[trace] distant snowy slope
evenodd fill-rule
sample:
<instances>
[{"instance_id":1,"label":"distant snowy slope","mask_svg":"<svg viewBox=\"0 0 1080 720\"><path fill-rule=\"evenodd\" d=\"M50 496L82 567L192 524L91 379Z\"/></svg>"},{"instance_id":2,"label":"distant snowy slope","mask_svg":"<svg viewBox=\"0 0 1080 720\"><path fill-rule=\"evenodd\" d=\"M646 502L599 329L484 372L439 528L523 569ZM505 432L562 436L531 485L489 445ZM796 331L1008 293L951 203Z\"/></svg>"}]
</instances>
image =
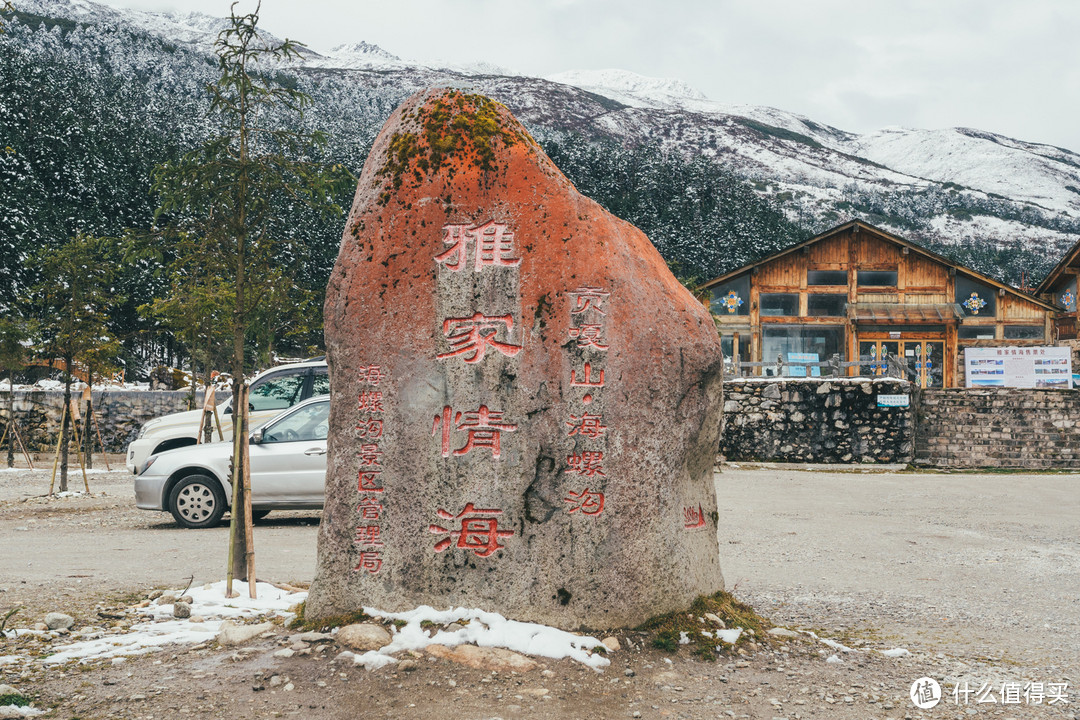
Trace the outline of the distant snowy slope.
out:
<instances>
[{"instance_id":1,"label":"distant snowy slope","mask_svg":"<svg viewBox=\"0 0 1080 720\"><path fill-rule=\"evenodd\" d=\"M647 107L673 109L685 109L688 104L709 101L705 95L681 80L648 77L624 70L609 69L605 70L574 70L546 76L546 80L576 87L608 97L633 107Z\"/></svg>"},{"instance_id":2,"label":"distant snowy slope","mask_svg":"<svg viewBox=\"0 0 1080 720\"><path fill-rule=\"evenodd\" d=\"M946 182L1031 203L1055 211L1080 216L1080 155L1050 146L1026 143L990 133L963 128L936 130L920 130L889 128L854 138L848 145L852 153L907 174L940 182Z\"/></svg>"}]
</instances>

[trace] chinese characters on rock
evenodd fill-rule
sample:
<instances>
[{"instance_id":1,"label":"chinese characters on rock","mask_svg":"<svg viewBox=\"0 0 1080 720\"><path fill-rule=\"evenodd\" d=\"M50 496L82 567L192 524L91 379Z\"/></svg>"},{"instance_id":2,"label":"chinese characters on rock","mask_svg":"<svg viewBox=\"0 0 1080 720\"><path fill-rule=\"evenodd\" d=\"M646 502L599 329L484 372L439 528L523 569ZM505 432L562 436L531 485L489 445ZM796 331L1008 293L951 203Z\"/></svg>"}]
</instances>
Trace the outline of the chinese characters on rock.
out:
<instances>
[{"instance_id":1,"label":"chinese characters on rock","mask_svg":"<svg viewBox=\"0 0 1080 720\"><path fill-rule=\"evenodd\" d=\"M569 514L580 513L584 516L597 516L603 512L605 499L603 492L606 475L603 468L607 431L602 412L593 412L588 409L598 398L598 394L605 386L605 371L603 367L609 345L606 339L607 303L612 293L604 289L595 287L582 287L568 293L569 314L568 338L579 351L573 364L582 363L570 370L570 384L572 395L568 417L565 421L566 436L578 438L577 448L566 459L566 473L590 484L569 487L564 500ZM580 401L576 393L581 388Z\"/></svg>"},{"instance_id":2,"label":"chinese characters on rock","mask_svg":"<svg viewBox=\"0 0 1080 720\"><path fill-rule=\"evenodd\" d=\"M514 256L514 234L507 225L493 220L479 225L451 224L443 227L443 244L449 247L434 257L436 265L452 273L458 273L471 267L473 273L504 272L521 264L521 259ZM448 351L436 355L436 360L453 362L457 359L467 364L477 364L497 353L512 359L523 350L522 344L516 344L513 339L514 319L510 314L487 314L491 308L471 308L465 311L465 317L442 318L441 330L448 346ZM504 412L479 403L477 409L457 410L447 404L433 419L431 437L440 437L441 458L454 459L474 453L480 455L489 453L493 461L500 461L503 434L515 432L519 425L504 418ZM458 515L439 507L435 513L444 523L429 525L429 532L447 536L437 541L433 548L438 554L450 548L471 551L477 556L485 558L504 548L500 540L514 535L513 531L499 528L499 518L503 512L500 508L480 509L468 501Z\"/></svg>"},{"instance_id":3,"label":"chinese characters on rock","mask_svg":"<svg viewBox=\"0 0 1080 720\"><path fill-rule=\"evenodd\" d=\"M382 390L377 390L387 373L379 366L374 365L359 368L358 378L362 389L358 393L356 436L358 440L356 455L358 461L357 482L358 501L357 508L357 521L353 543L358 549L358 563L353 570L377 574L383 566L380 518L384 509L380 499L384 490L381 479L382 471L382 452L379 445L383 432L384 395Z\"/></svg>"}]
</instances>

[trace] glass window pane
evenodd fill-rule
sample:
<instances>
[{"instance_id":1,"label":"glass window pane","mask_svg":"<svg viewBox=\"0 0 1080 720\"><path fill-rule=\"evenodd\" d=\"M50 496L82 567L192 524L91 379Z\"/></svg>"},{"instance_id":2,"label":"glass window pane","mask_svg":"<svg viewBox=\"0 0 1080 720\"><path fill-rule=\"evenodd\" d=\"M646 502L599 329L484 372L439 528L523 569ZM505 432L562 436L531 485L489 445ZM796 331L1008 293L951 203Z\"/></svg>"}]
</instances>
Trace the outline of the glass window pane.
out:
<instances>
[{"instance_id":1,"label":"glass window pane","mask_svg":"<svg viewBox=\"0 0 1080 720\"><path fill-rule=\"evenodd\" d=\"M807 314L810 316L828 316L839 317L845 315L846 307L848 296L840 294L808 294Z\"/></svg>"},{"instance_id":2,"label":"glass window pane","mask_svg":"<svg viewBox=\"0 0 1080 720\"><path fill-rule=\"evenodd\" d=\"M847 271L837 270L809 270L807 274L807 284L813 286L830 285L835 286L848 284L848 275Z\"/></svg>"},{"instance_id":3,"label":"glass window pane","mask_svg":"<svg viewBox=\"0 0 1080 720\"><path fill-rule=\"evenodd\" d=\"M897 284L897 271L861 270L857 272L857 286L882 287L895 287Z\"/></svg>"},{"instance_id":4,"label":"glass window pane","mask_svg":"<svg viewBox=\"0 0 1080 720\"><path fill-rule=\"evenodd\" d=\"M991 340L995 338L995 327L991 325L989 326L961 326L958 330L958 339L966 339Z\"/></svg>"},{"instance_id":5,"label":"glass window pane","mask_svg":"<svg viewBox=\"0 0 1080 720\"><path fill-rule=\"evenodd\" d=\"M251 387L249 395L249 403L253 411L262 411L288 408L298 402L307 370L297 373L271 376L264 379Z\"/></svg>"},{"instance_id":6,"label":"glass window pane","mask_svg":"<svg viewBox=\"0 0 1080 720\"><path fill-rule=\"evenodd\" d=\"M750 279L748 274L744 274L713 287L710 302L710 309L712 313L721 316L744 316L749 314Z\"/></svg>"},{"instance_id":7,"label":"glass window pane","mask_svg":"<svg viewBox=\"0 0 1080 720\"><path fill-rule=\"evenodd\" d=\"M996 290L990 286L958 273L955 278L956 294L955 302L959 304L965 316L978 317L988 317L992 318L996 316Z\"/></svg>"},{"instance_id":8,"label":"glass window pane","mask_svg":"<svg viewBox=\"0 0 1080 720\"><path fill-rule=\"evenodd\" d=\"M1038 326L1006 325L1004 328L1004 339L1031 340L1042 340L1045 335L1043 326Z\"/></svg>"},{"instance_id":9,"label":"glass window pane","mask_svg":"<svg viewBox=\"0 0 1080 720\"><path fill-rule=\"evenodd\" d=\"M263 432L263 443L303 441L325 440L328 435L329 402L318 402L301 408L278 421L266 427Z\"/></svg>"},{"instance_id":10,"label":"glass window pane","mask_svg":"<svg viewBox=\"0 0 1080 720\"><path fill-rule=\"evenodd\" d=\"M759 295L760 310L759 311L761 316L797 316L799 307L799 294L775 293L764 294Z\"/></svg>"},{"instance_id":11,"label":"glass window pane","mask_svg":"<svg viewBox=\"0 0 1080 720\"><path fill-rule=\"evenodd\" d=\"M327 371L318 369L314 372L312 391L312 396L324 395L329 393L329 380Z\"/></svg>"},{"instance_id":12,"label":"glass window pane","mask_svg":"<svg viewBox=\"0 0 1080 720\"><path fill-rule=\"evenodd\" d=\"M843 343L844 337L844 328L840 326L786 326L780 327L765 325L763 329L763 341L762 362L774 363L779 356L786 363L804 361L827 361L834 353L844 357ZM806 368L795 368L795 373L785 367L785 374L805 374ZM775 374L775 368L764 368L766 375Z\"/></svg>"}]
</instances>

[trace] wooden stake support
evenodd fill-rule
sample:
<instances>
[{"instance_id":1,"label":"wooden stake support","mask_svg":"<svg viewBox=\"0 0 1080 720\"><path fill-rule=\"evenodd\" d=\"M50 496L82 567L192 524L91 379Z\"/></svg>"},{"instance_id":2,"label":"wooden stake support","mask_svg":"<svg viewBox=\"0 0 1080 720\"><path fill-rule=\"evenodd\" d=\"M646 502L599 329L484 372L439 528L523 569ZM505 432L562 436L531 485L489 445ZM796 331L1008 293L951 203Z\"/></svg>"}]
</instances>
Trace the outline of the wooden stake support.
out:
<instances>
[{"instance_id":1,"label":"wooden stake support","mask_svg":"<svg viewBox=\"0 0 1080 720\"><path fill-rule=\"evenodd\" d=\"M234 413L232 488L233 493L231 510L229 556L226 597L235 597L232 585L234 577L243 573L247 580L250 598L256 598L256 585L252 523L250 469L249 465L248 424L247 413ZM246 408L248 401L246 384L237 389L234 408ZM237 554L238 545L243 555L243 561Z\"/></svg>"},{"instance_id":2,"label":"wooden stake support","mask_svg":"<svg viewBox=\"0 0 1080 720\"><path fill-rule=\"evenodd\" d=\"M50 484L49 495L51 496L54 494L55 480L61 452L61 447L64 436L64 428L67 412L67 405L63 409L61 418L57 444Z\"/></svg>"}]
</instances>

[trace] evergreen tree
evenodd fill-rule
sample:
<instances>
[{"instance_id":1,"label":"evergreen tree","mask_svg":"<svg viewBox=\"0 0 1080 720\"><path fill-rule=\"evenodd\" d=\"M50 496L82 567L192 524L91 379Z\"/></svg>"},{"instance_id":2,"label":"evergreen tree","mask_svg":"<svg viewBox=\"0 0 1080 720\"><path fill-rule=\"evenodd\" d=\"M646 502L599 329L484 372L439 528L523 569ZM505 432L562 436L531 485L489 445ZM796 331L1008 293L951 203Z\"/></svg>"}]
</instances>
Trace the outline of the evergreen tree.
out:
<instances>
[{"instance_id":1,"label":"evergreen tree","mask_svg":"<svg viewBox=\"0 0 1080 720\"><path fill-rule=\"evenodd\" d=\"M34 313L38 335L35 345L38 354L45 359L62 360L64 385L64 421L60 430L61 465L59 491L67 491L68 449L73 424L70 411L73 368L76 361L92 365L119 353L119 343L112 334L108 324L110 308L119 300L112 290L114 245L108 240L78 233L58 249L42 248L29 262L43 273L28 292L25 305Z\"/></svg>"},{"instance_id":2,"label":"evergreen tree","mask_svg":"<svg viewBox=\"0 0 1080 720\"><path fill-rule=\"evenodd\" d=\"M153 180L159 199L158 219L175 234L185 233L203 240L201 260L232 291L229 321L234 399L243 398L246 374L245 340L258 313L271 311L263 302L286 277L286 269L276 260L297 242L297 237L279 233L287 199L341 215L334 198L352 177L340 166L328 168L318 162L318 146L324 141L323 134L296 129L310 98L300 91L274 83L270 76L275 62L297 57L297 44L287 40L279 45L267 45L258 34L259 7L249 14L238 14L234 2L229 26L218 35L217 46L219 78L208 86L213 135L198 148L174 162L164 163L154 171ZM232 527L228 579L246 576L254 595L254 549L248 541L251 514L250 501L240 481L247 465L246 436L234 443ZM248 403L234 402L233 428L238 437L247 429ZM299 118L292 126L270 125L274 111L290 113Z\"/></svg>"}]
</instances>

